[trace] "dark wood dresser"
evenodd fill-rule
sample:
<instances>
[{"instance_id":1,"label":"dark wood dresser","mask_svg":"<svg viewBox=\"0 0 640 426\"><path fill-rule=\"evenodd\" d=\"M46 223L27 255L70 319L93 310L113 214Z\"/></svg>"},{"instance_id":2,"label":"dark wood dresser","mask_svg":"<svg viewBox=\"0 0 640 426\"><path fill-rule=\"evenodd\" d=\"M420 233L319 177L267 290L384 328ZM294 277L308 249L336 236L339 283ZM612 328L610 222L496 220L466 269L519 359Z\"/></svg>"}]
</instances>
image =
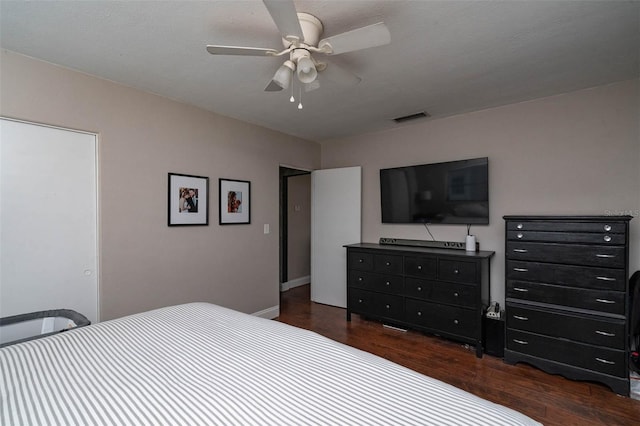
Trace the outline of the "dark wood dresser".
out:
<instances>
[{"instance_id":1,"label":"dark wood dresser","mask_svg":"<svg viewBox=\"0 0 640 426\"><path fill-rule=\"evenodd\" d=\"M629 216L505 216L506 230L505 258L506 298L506 316L505 363L526 362L550 373L559 374L571 379L596 381L606 384L618 394L629 396L629 315L628 290Z\"/></svg>"},{"instance_id":2,"label":"dark wood dresser","mask_svg":"<svg viewBox=\"0 0 640 426\"><path fill-rule=\"evenodd\" d=\"M390 325L424 331L476 346L476 355L481 358L483 349L482 334L482 317L484 308L489 302L490 257L495 253L489 251L467 252L463 250L384 245L369 243L347 245L347 320L351 320L351 314L355 313Z\"/></svg>"}]
</instances>

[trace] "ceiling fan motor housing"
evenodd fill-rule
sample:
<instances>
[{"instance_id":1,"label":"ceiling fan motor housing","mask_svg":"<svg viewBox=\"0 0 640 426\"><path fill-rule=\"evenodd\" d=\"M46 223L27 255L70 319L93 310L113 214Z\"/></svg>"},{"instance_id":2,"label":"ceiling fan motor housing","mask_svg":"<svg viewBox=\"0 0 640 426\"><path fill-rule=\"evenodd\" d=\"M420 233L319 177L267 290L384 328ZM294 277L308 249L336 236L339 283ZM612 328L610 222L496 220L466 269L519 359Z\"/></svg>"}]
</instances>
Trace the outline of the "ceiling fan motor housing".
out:
<instances>
[{"instance_id":1,"label":"ceiling fan motor housing","mask_svg":"<svg viewBox=\"0 0 640 426\"><path fill-rule=\"evenodd\" d=\"M302 46L304 45L316 47L323 32L323 23L317 18L309 13L297 13L297 14L304 39L296 42L292 42L286 38L282 38L283 46L288 49L292 44L297 46L298 45Z\"/></svg>"}]
</instances>

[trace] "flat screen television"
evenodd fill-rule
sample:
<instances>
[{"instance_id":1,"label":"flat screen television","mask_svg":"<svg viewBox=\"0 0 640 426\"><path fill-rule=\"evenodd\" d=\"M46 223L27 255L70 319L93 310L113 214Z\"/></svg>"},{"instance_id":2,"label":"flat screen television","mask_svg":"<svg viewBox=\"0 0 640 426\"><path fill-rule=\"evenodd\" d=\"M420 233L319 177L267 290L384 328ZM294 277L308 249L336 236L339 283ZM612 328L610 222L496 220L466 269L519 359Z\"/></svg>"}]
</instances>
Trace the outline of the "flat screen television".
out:
<instances>
[{"instance_id":1,"label":"flat screen television","mask_svg":"<svg viewBox=\"0 0 640 426\"><path fill-rule=\"evenodd\" d=\"M406 224L408 223L489 225L488 157L456 161L384 169L380 169L382 223Z\"/></svg>"}]
</instances>

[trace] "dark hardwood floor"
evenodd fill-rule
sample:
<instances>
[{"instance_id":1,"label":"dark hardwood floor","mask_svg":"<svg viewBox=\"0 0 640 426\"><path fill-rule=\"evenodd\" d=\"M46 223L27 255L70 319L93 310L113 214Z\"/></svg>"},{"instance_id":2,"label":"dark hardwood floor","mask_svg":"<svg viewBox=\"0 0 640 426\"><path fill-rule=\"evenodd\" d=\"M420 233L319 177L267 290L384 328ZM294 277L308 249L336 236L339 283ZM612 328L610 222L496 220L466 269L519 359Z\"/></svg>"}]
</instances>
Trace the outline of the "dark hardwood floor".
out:
<instances>
[{"instance_id":1,"label":"dark hardwood floor","mask_svg":"<svg viewBox=\"0 0 640 426\"><path fill-rule=\"evenodd\" d=\"M547 425L640 425L640 401L616 395L608 387L596 383L572 381L559 376L549 374L525 364L509 365L504 363L502 359L486 355L481 359L476 358L474 350L458 343L412 331L404 332L383 327L380 323L361 319L358 315L352 315L352 322L346 322L344 309L310 302L310 287L306 285L283 292L281 297L279 321L314 331L332 339L375 354L424 374L438 379L486 399L515 409Z\"/></svg>"}]
</instances>

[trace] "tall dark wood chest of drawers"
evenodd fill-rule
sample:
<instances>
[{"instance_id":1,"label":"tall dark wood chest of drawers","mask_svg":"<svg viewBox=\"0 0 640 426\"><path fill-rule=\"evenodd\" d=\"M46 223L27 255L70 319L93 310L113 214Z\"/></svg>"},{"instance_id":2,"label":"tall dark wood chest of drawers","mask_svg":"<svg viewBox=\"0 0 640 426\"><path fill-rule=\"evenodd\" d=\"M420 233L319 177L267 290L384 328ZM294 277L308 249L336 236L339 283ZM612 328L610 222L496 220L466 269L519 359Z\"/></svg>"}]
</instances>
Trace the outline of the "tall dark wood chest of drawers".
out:
<instances>
[{"instance_id":1,"label":"tall dark wood chest of drawers","mask_svg":"<svg viewBox=\"0 0 640 426\"><path fill-rule=\"evenodd\" d=\"M630 216L505 216L506 228L505 261L506 295L506 318L505 361L509 363L526 362L550 373L559 374L571 379L596 381L606 384L618 394L629 395L629 285L628 280L629 226Z\"/></svg>"},{"instance_id":2,"label":"tall dark wood chest of drawers","mask_svg":"<svg viewBox=\"0 0 640 426\"><path fill-rule=\"evenodd\" d=\"M347 320L351 320L351 312L388 324L428 332L476 346L476 356L481 357L483 349L482 334L482 313L489 300L490 257L495 253L489 251L469 252L461 250L385 245L362 243L347 245Z\"/></svg>"}]
</instances>

